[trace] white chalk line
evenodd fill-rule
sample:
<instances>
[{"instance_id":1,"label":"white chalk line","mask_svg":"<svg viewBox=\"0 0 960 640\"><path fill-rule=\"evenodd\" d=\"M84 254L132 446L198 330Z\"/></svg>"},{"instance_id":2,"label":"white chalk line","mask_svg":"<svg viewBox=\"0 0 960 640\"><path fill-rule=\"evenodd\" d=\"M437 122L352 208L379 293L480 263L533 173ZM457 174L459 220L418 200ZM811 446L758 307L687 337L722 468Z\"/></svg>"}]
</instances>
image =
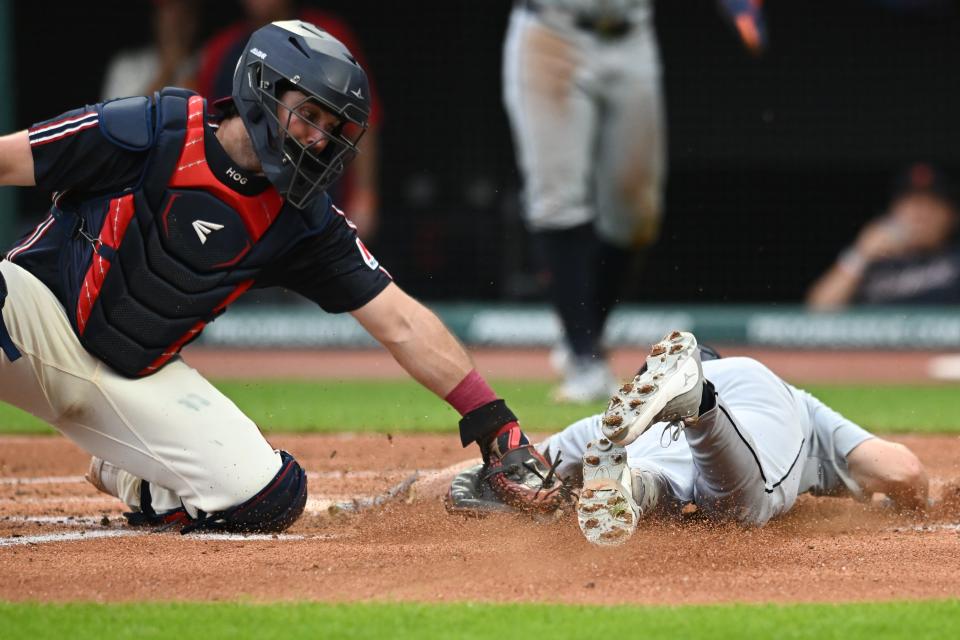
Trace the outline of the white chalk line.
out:
<instances>
[{"instance_id":1,"label":"white chalk line","mask_svg":"<svg viewBox=\"0 0 960 640\"><path fill-rule=\"evenodd\" d=\"M24 496L13 498L0 498L0 506L9 505L32 505L55 504L99 504L120 505L118 498L104 494L99 496L30 497ZM318 504L325 501L332 503L352 500L359 497L348 494L322 494L321 497L308 499L308 506L315 500Z\"/></svg>"},{"instance_id":2,"label":"white chalk line","mask_svg":"<svg viewBox=\"0 0 960 640\"><path fill-rule=\"evenodd\" d=\"M891 531L900 532L907 530L918 532L938 532L942 531L953 532L960 532L960 523L932 523L934 524L916 525L908 528L902 527L895 527Z\"/></svg>"},{"instance_id":3,"label":"white chalk line","mask_svg":"<svg viewBox=\"0 0 960 640\"><path fill-rule=\"evenodd\" d=\"M29 485L52 484L75 484L85 482L83 476L49 476L45 477L0 477L0 485Z\"/></svg>"},{"instance_id":4,"label":"white chalk line","mask_svg":"<svg viewBox=\"0 0 960 640\"><path fill-rule=\"evenodd\" d=\"M0 538L0 547L32 545L100 539L106 538L139 537L153 535L158 532L148 530L103 528L33 535L13 536ZM239 534L217 533L196 533L184 535L185 539L209 541L234 541L238 542L261 541L295 541L321 539L334 539L343 536L337 536L328 534L308 536L297 534ZM75 526L91 526L89 524Z\"/></svg>"},{"instance_id":5,"label":"white chalk line","mask_svg":"<svg viewBox=\"0 0 960 640\"><path fill-rule=\"evenodd\" d=\"M143 532L126 529L105 529L76 532L63 532L48 534L0 537L0 547L6 547L64 542L105 538L132 537L143 535Z\"/></svg>"},{"instance_id":6,"label":"white chalk line","mask_svg":"<svg viewBox=\"0 0 960 640\"><path fill-rule=\"evenodd\" d=\"M307 480L341 480L381 478L408 474L412 471L398 470L385 471L365 470L345 470L343 471L324 471L320 472L312 471L307 472ZM0 485L32 485L55 484L81 484L86 483L85 477L78 475L64 476L24 477L0 477ZM444 471L440 469L428 469L418 471L422 474L427 474Z\"/></svg>"},{"instance_id":7,"label":"white chalk line","mask_svg":"<svg viewBox=\"0 0 960 640\"><path fill-rule=\"evenodd\" d=\"M113 529L107 527L124 522L119 518L107 518L106 527L103 522L105 516L88 515L84 516L10 516L2 518L0 522L21 522L29 524L55 524L70 527L90 527L99 526L105 528L32 535L13 535L0 538L0 547L5 547L81 541L95 539L144 536L156 533L155 531L124 528ZM310 515L319 515L333 511L342 512L359 511L379 506L393 500L402 499L409 495L416 483L451 477L462 469L477 463L471 458L441 469L430 469L420 472L414 472L382 493L373 495L347 497L339 496L321 496L309 498L304 512ZM310 536L295 534L232 534L203 532L189 535L185 538L231 541L271 541L328 540L343 537L336 534L322 534ZM0 503L29 504L58 503L80 504L102 502L116 503L117 499L110 497L67 496L58 498L36 498L0 499ZM86 482L81 475L60 477L30 478L33 484ZM384 477L384 472L348 472L336 472L338 477ZM16 478L0 478L0 480L23 480ZM315 474L319 478L322 473L310 472Z\"/></svg>"}]
</instances>

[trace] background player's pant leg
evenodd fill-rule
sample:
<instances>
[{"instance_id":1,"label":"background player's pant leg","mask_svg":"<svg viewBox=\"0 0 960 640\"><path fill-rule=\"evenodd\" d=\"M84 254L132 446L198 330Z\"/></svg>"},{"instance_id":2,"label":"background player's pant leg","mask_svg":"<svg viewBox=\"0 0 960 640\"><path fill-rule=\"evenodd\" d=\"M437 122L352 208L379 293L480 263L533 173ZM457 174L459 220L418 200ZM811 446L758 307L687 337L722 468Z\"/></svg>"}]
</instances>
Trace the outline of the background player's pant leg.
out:
<instances>
[{"instance_id":1,"label":"background player's pant leg","mask_svg":"<svg viewBox=\"0 0 960 640\"><path fill-rule=\"evenodd\" d=\"M634 294L640 281L646 251L659 233L666 168L665 149L665 129L660 82L660 67L654 30L644 25L626 40L602 51L602 77L609 80L600 84L604 98L600 122L596 173L598 256L598 286L595 306L601 312L601 326L616 303Z\"/></svg>"},{"instance_id":2,"label":"background player's pant leg","mask_svg":"<svg viewBox=\"0 0 960 640\"><path fill-rule=\"evenodd\" d=\"M625 249L645 247L655 240L659 231L666 171L666 137L660 76L660 65L654 29L644 27L624 40L600 49L598 86L602 93L604 106L599 116L599 139L595 177L597 198L597 228L601 241Z\"/></svg>"},{"instance_id":3,"label":"background player's pant leg","mask_svg":"<svg viewBox=\"0 0 960 640\"><path fill-rule=\"evenodd\" d=\"M795 502L800 481L802 461L806 448L802 447L794 463L783 477L775 479L768 478L761 464L762 452L752 434L762 430L800 429L799 423L792 425L770 422L769 415L742 408L735 414L718 395L715 407L704 413L696 424L685 427L684 435L690 447L695 470L694 483L694 499L699 509L712 516L724 519L734 519L743 524L761 526L774 517L787 511ZM742 426L753 421L751 430Z\"/></svg>"},{"instance_id":4,"label":"background player's pant leg","mask_svg":"<svg viewBox=\"0 0 960 640\"><path fill-rule=\"evenodd\" d=\"M545 25L538 17L518 8L512 13L504 50L503 76L505 105L511 124L518 161L524 180L524 209L527 225L533 237L540 263L550 277L550 297L563 325L571 352L584 359L601 356L600 344L602 321L596 303L598 278L592 183L597 110L591 78L593 58L590 41L580 31Z\"/></svg>"},{"instance_id":5,"label":"background player's pant leg","mask_svg":"<svg viewBox=\"0 0 960 640\"><path fill-rule=\"evenodd\" d=\"M0 264L10 292L3 310L4 322L23 357L13 363L0 358L0 399L25 410L54 425L82 448L150 482L155 507L163 509L180 500L190 509L214 512L242 503L263 489L280 468L280 459L249 418L199 374L179 360L151 376L139 379L124 378L88 354L77 341L62 307L50 291L32 275L7 261Z\"/></svg>"},{"instance_id":6,"label":"background player's pant leg","mask_svg":"<svg viewBox=\"0 0 960 640\"><path fill-rule=\"evenodd\" d=\"M529 227L534 231L571 228L594 220L595 212L590 200L597 113L592 88L590 51L585 49L586 42L577 32L561 32L544 24L535 16L522 9L512 11L504 48L503 69L504 103L511 126L519 163L524 179L525 213Z\"/></svg>"}]
</instances>

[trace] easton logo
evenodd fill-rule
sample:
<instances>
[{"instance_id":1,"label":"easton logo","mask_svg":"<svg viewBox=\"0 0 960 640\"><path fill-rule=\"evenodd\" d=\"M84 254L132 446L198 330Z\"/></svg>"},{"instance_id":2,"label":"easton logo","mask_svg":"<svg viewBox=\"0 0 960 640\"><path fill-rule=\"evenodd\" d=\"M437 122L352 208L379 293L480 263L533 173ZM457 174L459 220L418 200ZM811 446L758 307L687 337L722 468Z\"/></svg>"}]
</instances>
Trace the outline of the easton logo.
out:
<instances>
[{"instance_id":1,"label":"easton logo","mask_svg":"<svg viewBox=\"0 0 960 640\"><path fill-rule=\"evenodd\" d=\"M376 270L379 265L378 261L366 247L358 237L356 240L356 244L361 254L364 261L371 270Z\"/></svg>"},{"instance_id":2,"label":"easton logo","mask_svg":"<svg viewBox=\"0 0 960 640\"><path fill-rule=\"evenodd\" d=\"M239 172L234 169L233 167L229 167L227 171L226 170L226 175L234 181L242 185L247 184L248 178L244 176Z\"/></svg>"},{"instance_id":3,"label":"easton logo","mask_svg":"<svg viewBox=\"0 0 960 640\"><path fill-rule=\"evenodd\" d=\"M266 58L267 54L255 47L250 50L250 54L251 53L256 56L262 60Z\"/></svg>"},{"instance_id":4,"label":"easton logo","mask_svg":"<svg viewBox=\"0 0 960 640\"><path fill-rule=\"evenodd\" d=\"M349 91L359 99L363 99L362 88L363 87L359 87L355 90Z\"/></svg>"},{"instance_id":5,"label":"easton logo","mask_svg":"<svg viewBox=\"0 0 960 640\"><path fill-rule=\"evenodd\" d=\"M200 239L201 244L205 244L208 235L214 231L223 229L224 225L205 221L199 219L192 222L192 226Z\"/></svg>"}]
</instances>

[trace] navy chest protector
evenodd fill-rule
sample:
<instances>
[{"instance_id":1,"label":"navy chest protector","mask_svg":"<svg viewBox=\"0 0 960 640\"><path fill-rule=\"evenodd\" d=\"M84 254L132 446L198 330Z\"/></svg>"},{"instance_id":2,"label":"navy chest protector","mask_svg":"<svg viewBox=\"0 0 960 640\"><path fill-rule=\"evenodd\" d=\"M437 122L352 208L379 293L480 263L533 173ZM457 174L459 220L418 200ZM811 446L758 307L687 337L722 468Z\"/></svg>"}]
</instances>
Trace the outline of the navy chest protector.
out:
<instances>
[{"instance_id":1,"label":"navy chest protector","mask_svg":"<svg viewBox=\"0 0 960 640\"><path fill-rule=\"evenodd\" d=\"M133 377L155 373L253 284L255 274L284 248L301 229L277 223L284 201L272 187L258 196L243 196L218 181L206 163L204 143L204 101L198 96L176 89L159 93L157 121L150 157L141 183L129 192L83 202L72 214L81 231L69 245L60 265L66 280L68 313L83 347L121 373Z\"/></svg>"}]
</instances>

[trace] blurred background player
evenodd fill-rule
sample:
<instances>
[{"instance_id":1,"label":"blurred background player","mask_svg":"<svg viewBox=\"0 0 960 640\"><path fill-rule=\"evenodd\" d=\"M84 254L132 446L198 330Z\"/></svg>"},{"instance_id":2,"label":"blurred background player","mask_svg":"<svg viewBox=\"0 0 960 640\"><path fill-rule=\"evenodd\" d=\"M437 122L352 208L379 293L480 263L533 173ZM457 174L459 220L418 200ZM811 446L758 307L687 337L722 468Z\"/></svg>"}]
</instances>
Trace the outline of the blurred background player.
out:
<instances>
[{"instance_id":1,"label":"blurred background player","mask_svg":"<svg viewBox=\"0 0 960 640\"><path fill-rule=\"evenodd\" d=\"M517 0L511 14L503 53L503 93L524 184L524 216L549 289L549 298L560 319L566 341L555 349L552 360L564 377L553 398L565 402L586 402L604 398L616 386L602 344L604 325L611 310L637 281L642 254L655 240L659 232L666 169L665 128L660 82L660 63L650 0ZM720 3L750 50L760 52L765 36L759 2L724 2Z\"/></svg>"},{"instance_id":2,"label":"blurred background player","mask_svg":"<svg viewBox=\"0 0 960 640\"><path fill-rule=\"evenodd\" d=\"M148 45L137 49L121 51L111 58L107 68L101 92L101 100L132 96L149 95L167 86L190 87L197 70L197 50L200 21L200 2L192 0L151 0L151 22L153 41Z\"/></svg>"},{"instance_id":3,"label":"blurred background player","mask_svg":"<svg viewBox=\"0 0 960 640\"><path fill-rule=\"evenodd\" d=\"M379 129L382 118L382 110L375 82L359 41L346 22L335 14L304 6L297 0L241 0L246 15L243 19L215 33L203 44L196 76L191 87L211 101L230 95L235 64L252 32L263 25L280 20L299 19L319 26L344 43L368 74L372 108L369 127L361 143L361 153L350 166L340 183L334 187L332 195L337 202L341 202L362 239L368 241L376 234L380 202L379 191Z\"/></svg>"},{"instance_id":4,"label":"blurred background player","mask_svg":"<svg viewBox=\"0 0 960 640\"><path fill-rule=\"evenodd\" d=\"M917 163L906 170L895 180L894 191L887 212L872 221L863 228L853 245L841 253L836 263L813 284L807 296L807 305L816 310L836 309L853 304L892 304L907 303L960 304L960 247L957 243L958 203L955 187L942 172L929 164Z\"/></svg>"}]
</instances>

